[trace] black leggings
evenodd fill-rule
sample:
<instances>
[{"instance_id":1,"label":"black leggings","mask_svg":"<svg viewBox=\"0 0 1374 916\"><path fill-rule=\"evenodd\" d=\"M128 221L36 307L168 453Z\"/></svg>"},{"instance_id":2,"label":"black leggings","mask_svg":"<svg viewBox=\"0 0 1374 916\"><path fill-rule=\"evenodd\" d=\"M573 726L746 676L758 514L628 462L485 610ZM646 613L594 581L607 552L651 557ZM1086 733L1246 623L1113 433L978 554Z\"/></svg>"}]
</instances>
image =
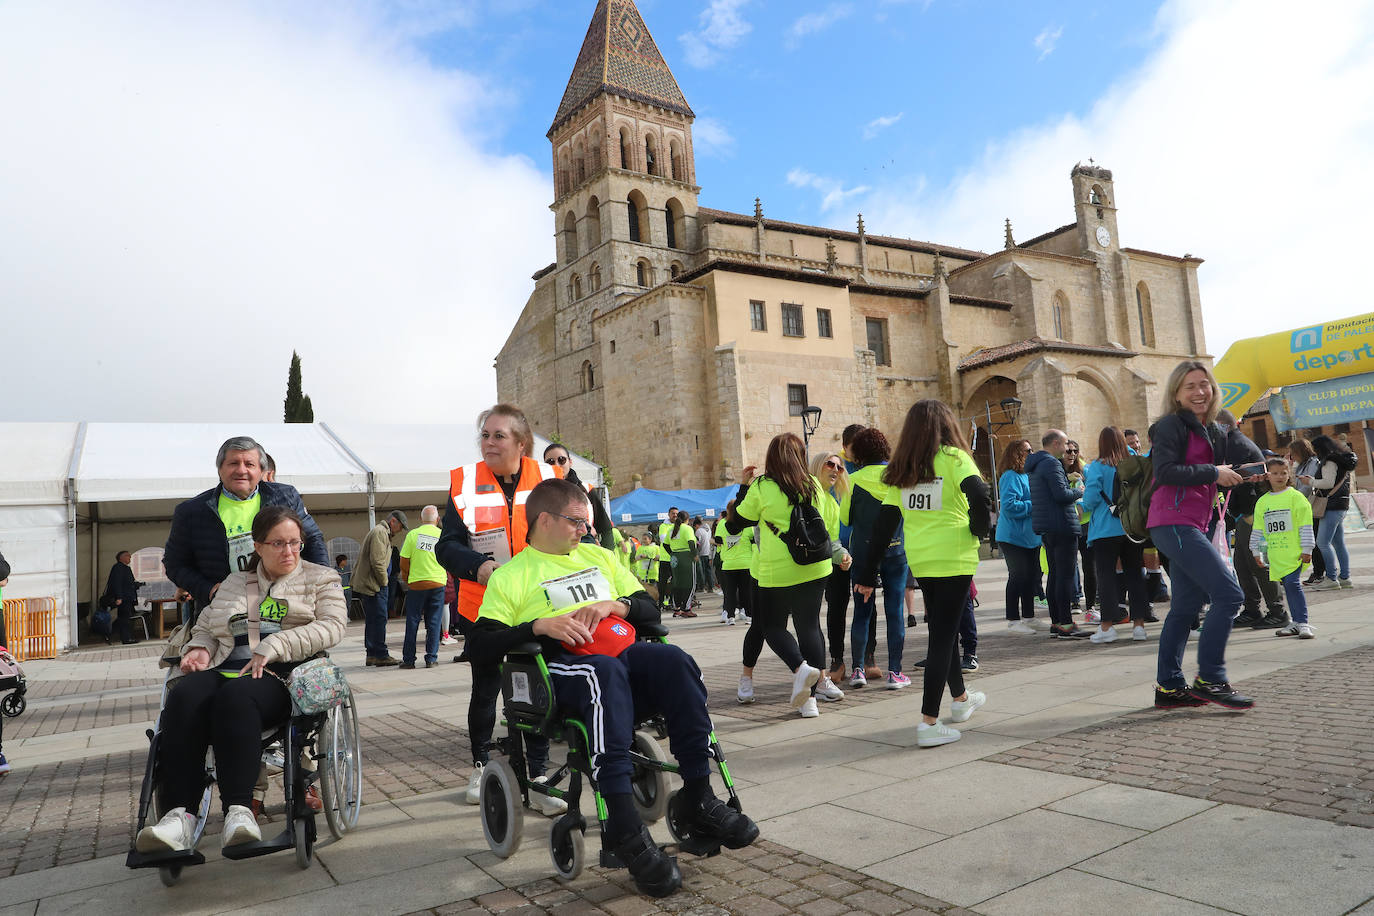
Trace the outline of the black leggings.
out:
<instances>
[{"instance_id":1,"label":"black leggings","mask_svg":"<svg viewBox=\"0 0 1374 916\"><path fill-rule=\"evenodd\" d=\"M781 587L759 587L756 591L756 600L749 628L744 637L743 664L748 669L756 665L765 641L791 671L796 671L804 661L821 670L825 663L825 643L819 622L820 608L828 577L823 577L804 583ZM789 615L797 631L795 639L787 628Z\"/></svg>"},{"instance_id":2,"label":"black leggings","mask_svg":"<svg viewBox=\"0 0 1374 916\"><path fill-rule=\"evenodd\" d=\"M852 593L852 585L849 572L835 568L826 581L824 597L826 608L826 633L828 641L830 657L838 667L844 667L844 650L847 615ZM870 624L870 646L866 658L872 658L876 639L873 626Z\"/></svg>"},{"instance_id":3,"label":"black leggings","mask_svg":"<svg viewBox=\"0 0 1374 916\"><path fill-rule=\"evenodd\" d=\"M938 718L945 687L948 686L951 698L958 698L966 692L962 675L960 651L957 638L967 599L972 575L949 577L921 577L918 582L924 601L928 626L928 650L923 682L922 715Z\"/></svg>"},{"instance_id":4,"label":"black leggings","mask_svg":"<svg viewBox=\"0 0 1374 916\"><path fill-rule=\"evenodd\" d=\"M733 619L738 611L742 611L747 615L751 613L753 581L747 568L740 569L722 569L719 574L723 601L723 610Z\"/></svg>"},{"instance_id":5,"label":"black leggings","mask_svg":"<svg viewBox=\"0 0 1374 916\"><path fill-rule=\"evenodd\" d=\"M262 750L261 737L263 730L286 722L292 712L291 699L283 683L273 676L228 678L215 671L200 671L179 678L168 695L159 741L161 778L160 793L164 811L177 806L196 812L204 789L204 762L207 748L213 745L222 811L227 811L230 805L249 806L258 780ZM292 665L273 666L274 670L289 671Z\"/></svg>"},{"instance_id":6,"label":"black leggings","mask_svg":"<svg viewBox=\"0 0 1374 916\"><path fill-rule=\"evenodd\" d=\"M1143 563L1143 547L1123 535L1096 539L1092 544L1098 594L1101 599L1101 621L1111 625L1125 620L1120 607L1123 597L1128 598L1129 618L1142 624L1150 612L1149 596L1146 590ZM1121 578L1117 576L1116 567L1119 558L1122 569ZM1119 586L1124 586L1125 595L1121 594Z\"/></svg>"},{"instance_id":7,"label":"black leggings","mask_svg":"<svg viewBox=\"0 0 1374 916\"><path fill-rule=\"evenodd\" d=\"M999 549L1003 552L1008 573L1005 595L1006 607L1005 614L1008 621L1033 618L1035 614L1035 598L1040 590L1041 577L1039 549L1000 542Z\"/></svg>"}]
</instances>

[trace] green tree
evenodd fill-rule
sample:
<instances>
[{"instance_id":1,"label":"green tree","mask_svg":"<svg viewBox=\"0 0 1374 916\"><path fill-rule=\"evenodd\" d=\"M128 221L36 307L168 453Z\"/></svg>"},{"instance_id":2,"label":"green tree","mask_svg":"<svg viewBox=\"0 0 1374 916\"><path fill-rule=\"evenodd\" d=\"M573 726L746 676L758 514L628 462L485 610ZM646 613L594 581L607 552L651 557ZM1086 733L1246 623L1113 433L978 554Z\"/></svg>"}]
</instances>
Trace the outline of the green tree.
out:
<instances>
[{"instance_id":1,"label":"green tree","mask_svg":"<svg viewBox=\"0 0 1374 916\"><path fill-rule=\"evenodd\" d=\"M288 376L288 381L284 407L284 423L313 423L314 419L313 408L310 397L302 393L302 381L301 360L297 353L293 350Z\"/></svg>"}]
</instances>

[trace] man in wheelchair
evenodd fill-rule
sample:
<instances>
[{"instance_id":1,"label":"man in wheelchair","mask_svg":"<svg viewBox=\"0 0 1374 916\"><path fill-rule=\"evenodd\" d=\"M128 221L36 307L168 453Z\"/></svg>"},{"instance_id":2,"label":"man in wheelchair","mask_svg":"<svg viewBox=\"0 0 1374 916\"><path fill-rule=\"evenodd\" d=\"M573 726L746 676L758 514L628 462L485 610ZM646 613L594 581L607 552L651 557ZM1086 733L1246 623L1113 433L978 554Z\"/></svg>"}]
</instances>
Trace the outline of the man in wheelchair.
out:
<instances>
[{"instance_id":1,"label":"man in wheelchair","mask_svg":"<svg viewBox=\"0 0 1374 916\"><path fill-rule=\"evenodd\" d=\"M704 682L694 659L679 647L659 642L622 642L627 630L616 621L657 623L660 609L629 571L605 548L579 542L592 521L588 497L577 485L559 478L542 481L531 491L526 506L530 545L492 573L467 650L475 662L499 662L514 645L539 641L559 708L584 722L591 742L592 772L607 806L605 845L626 865L642 893L659 897L673 893L682 883L676 861L655 844L638 814L632 794L630 749L636 722L656 712L663 717L684 786L682 793L694 835L712 838L731 849L747 846L759 836L756 823L714 796L709 777L711 725Z\"/></svg>"}]
</instances>

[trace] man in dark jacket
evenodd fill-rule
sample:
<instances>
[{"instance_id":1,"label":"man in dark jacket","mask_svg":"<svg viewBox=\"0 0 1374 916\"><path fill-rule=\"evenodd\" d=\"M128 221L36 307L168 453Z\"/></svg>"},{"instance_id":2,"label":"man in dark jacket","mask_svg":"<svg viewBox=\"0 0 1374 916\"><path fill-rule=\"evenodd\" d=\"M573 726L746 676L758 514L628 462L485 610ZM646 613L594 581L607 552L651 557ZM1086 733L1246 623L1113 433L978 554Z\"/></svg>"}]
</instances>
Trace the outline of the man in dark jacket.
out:
<instances>
[{"instance_id":1,"label":"man in dark jacket","mask_svg":"<svg viewBox=\"0 0 1374 916\"><path fill-rule=\"evenodd\" d=\"M136 582L131 566L131 552L121 550L116 556L116 560L109 574L105 591L107 603L114 606L122 644L128 645L138 642L133 636L131 621L138 599L137 590L147 583Z\"/></svg>"},{"instance_id":2,"label":"man in dark jacket","mask_svg":"<svg viewBox=\"0 0 1374 916\"><path fill-rule=\"evenodd\" d=\"M277 505L288 507L302 518L303 559L324 566L330 565L322 533L305 508L296 488L263 480L264 449L253 439L247 436L230 438L220 448L215 460L221 483L176 506L163 560L169 580L192 595L199 610L209 605L218 586L232 571L244 568L253 551L251 525L260 508Z\"/></svg>"},{"instance_id":3,"label":"man in dark jacket","mask_svg":"<svg viewBox=\"0 0 1374 916\"><path fill-rule=\"evenodd\" d=\"M1042 450L1035 452L1026 460L1025 471L1028 475L1032 507L1032 530L1042 538L1048 564L1047 600L1052 624L1051 635L1056 638L1070 639L1090 636L1089 631L1077 628L1072 619L1070 605L1073 597L1078 541L1081 531L1076 505L1084 492L1081 480L1071 485L1061 462L1069 439L1062 430L1050 429L1042 438Z\"/></svg>"},{"instance_id":4,"label":"man in dark jacket","mask_svg":"<svg viewBox=\"0 0 1374 916\"><path fill-rule=\"evenodd\" d=\"M1233 551L1235 573L1244 595L1243 611L1233 625L1280 629L1288 625L1289 621L1279 583L1272 581L1266 569L1257 568L1249 549L1238 549ZM1259 497L1269 490L1266 484L1248 479L1230 490L1226 511L1226 527L1234 532L1234 544L1248 546L1253 525L1253 512ZM1222 410L1217 415L1216 422L1226 434L1226 463L1237 469L1245 465L1263 463L1264 457L1259 447L1238 428L1235 417L1230 411ZM1267 616L1260 614L1261 596L1268 612Z\"/></svg>"}]
</instances>

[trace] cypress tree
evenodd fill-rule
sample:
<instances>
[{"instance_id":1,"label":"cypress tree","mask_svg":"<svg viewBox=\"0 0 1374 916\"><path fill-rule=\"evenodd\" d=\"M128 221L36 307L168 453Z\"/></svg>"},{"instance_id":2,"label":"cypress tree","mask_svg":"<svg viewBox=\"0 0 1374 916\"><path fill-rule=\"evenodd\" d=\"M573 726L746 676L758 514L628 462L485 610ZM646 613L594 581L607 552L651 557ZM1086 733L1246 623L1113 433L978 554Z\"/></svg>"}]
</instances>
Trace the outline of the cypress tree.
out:
<instances>
[{"instance_id":1,"label":"cypress tree","mask_svg":"<svg viewBox=\"0 0 1374 916\"><path fill-rule=\"evenodd\" d=\"M297 353L293 350L288 376L287 390L284 405L284 423L313 422L313 409L309 397L302 394L302 381L301 360Z\"/></svg>"}]
</instances>

